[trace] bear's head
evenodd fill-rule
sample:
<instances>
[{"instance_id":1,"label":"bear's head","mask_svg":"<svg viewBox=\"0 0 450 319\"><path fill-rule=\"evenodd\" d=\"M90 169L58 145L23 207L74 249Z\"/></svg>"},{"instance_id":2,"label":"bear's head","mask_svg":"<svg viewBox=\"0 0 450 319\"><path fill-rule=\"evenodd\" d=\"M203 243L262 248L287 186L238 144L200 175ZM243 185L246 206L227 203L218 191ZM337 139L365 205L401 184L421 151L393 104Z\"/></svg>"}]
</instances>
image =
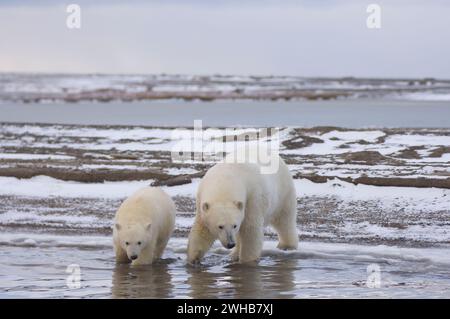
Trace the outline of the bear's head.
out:
<instances>
[{"instance_id":1,"label":"bear's head","mask_svg":"<svg viewBox=\"0 0 450 319\"><path fill-rule=\"evenodd\" d=\"M244 217L244 203L241 201L232 201L230 202L224 202L220 203L212 202L203 202L201 205L201 217L203 222L214 237L218 238L223 246L228 249L233 248L236 244L236 236L239 230Z\"/></svg>"},{"instance_id":2,"label":"bear's head","mask_svg":"<svg viewBox=\"0 0 450 319\"><path fill-rule=\"evenodd\" d=\"M133 224L123 225L116 222L115 227L119 235L120 246L125 250L129 259L132 260L138 259L142 251L147 245L150 241L151 237L151 223L145 224L146 225L138 224Z\"/></svg>"}]
</instances>

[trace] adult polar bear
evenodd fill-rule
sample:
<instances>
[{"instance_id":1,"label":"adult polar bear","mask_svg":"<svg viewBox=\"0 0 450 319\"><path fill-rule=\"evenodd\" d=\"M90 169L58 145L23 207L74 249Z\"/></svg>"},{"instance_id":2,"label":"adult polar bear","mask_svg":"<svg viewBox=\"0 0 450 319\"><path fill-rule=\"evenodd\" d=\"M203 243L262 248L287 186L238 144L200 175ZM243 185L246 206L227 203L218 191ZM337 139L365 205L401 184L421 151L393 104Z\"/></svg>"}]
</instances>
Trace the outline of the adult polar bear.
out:
<instances>
[{"instance_id":1,"label":"adult polar bear","mask_svg":"<svg viewBox=\"0 0 450 319\"><path fill-rule=\"evenodd\" d=\"M224 162L217 164L209 170L203 178L198 189L196 201L196 217L189 236L188 251L188 263L197 263L201 260L214 241L218 238L224 247L230 249L234 247L231 256L233 260L243 263L258 260L261 254L263 243L263 227L269 224L273 226L277 232L279 241L278 248L285 250L298 248L298 236L296 224L296 193L291 174L283 160L276 154L270 154L270 161L277 164L277 169L269 173L264 173L264 167L260 162L251 160L254 156L247 157L244 161L242 156L228 156Z\"/></svg>"}]
</instances>

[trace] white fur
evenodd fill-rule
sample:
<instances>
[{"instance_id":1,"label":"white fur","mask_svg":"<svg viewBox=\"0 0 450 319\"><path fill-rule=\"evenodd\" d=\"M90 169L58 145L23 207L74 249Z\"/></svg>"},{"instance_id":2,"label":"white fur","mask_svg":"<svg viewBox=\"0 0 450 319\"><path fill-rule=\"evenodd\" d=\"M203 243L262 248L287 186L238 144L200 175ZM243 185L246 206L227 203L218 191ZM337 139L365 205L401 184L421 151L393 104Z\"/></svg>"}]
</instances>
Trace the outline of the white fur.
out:
<instances>
[{"instance_id":1,"label":"white fur","mask_svg":"<svg viewBox=\"0 0 450 319\"><path fill-rule=\"evenodd\" d=\"M217 164L206 173L199 186L196 202L196 218L189 237L188 250L188 263L195 263L199 262L215 240L219 239L226 248L234 243L236 244L232 252L232 259L242 263L259 260L263 243L263 228L267 225L272 225L278 233L279 242L278 247L282 249L296 249L298 245L298 235L296 225L296 194L292 178L286 164L278 155L272 159L278 161L279 166L274 174L262 174L260 165L253 163L234 163L227 161Z\"/></svg>"},{"instance_id":2,"label":"white fur","mask_svg":"<svg viewBox=\"0 0 450 319\"><path fill-rule=\"evenodd\" d=\"M132 261L132 265L141 265L150 264L161 256L174 229L176 211L175 206L172 200L161 188L145 187L136 192L124 201L117 211L113 228L113 238L116 257L116 262L129 262L132 256L137 256L138 258Z\"/></svg>"}]
</instances>

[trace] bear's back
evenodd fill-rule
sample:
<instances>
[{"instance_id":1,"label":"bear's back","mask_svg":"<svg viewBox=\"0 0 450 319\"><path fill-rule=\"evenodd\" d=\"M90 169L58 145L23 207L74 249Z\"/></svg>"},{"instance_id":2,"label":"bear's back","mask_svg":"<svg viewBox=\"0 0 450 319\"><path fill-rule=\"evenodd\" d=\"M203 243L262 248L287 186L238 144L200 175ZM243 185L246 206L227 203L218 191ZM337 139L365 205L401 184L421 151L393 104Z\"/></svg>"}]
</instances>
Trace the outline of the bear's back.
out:
<instances>
[{"instance_id":1,"label":"bear's back","mask_svg":"<svg viewBox=\"0 0 450 319\"><path fill-rule=\"evenodd\" d=\"M171 199L162 189L154 187L144 187L133 194L125 200L119 208L116 214L116 218L119 223L122 219L126 223L139 222L143 220L151 220L155 222L163 215L174 215L175 207Z\"/></svg>"}]
</instances>

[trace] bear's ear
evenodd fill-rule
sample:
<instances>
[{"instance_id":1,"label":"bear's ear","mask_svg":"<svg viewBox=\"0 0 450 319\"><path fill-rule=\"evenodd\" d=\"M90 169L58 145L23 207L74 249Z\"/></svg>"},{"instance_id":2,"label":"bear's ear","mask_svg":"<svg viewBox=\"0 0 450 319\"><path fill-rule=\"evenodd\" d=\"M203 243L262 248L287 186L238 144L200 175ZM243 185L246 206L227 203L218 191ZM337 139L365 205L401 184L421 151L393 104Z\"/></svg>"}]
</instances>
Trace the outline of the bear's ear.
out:
<instances>
[{"instance_id":1,"label":"bear's ear","mask_svg":"<svg viewBox=\"0 0 450 319\"><path fill-rule=\"evenodd\" d=\"M150 222L149 224L147 224L146 229L148 232L151 228L152 224Z\"/></svg>"},{"instance_id":2,"label":"bear's ear","mask_svg":"<svg viewBox=\"0 0 450 319\"><path fill-rule=\"evenodd\" d=\"M116 222L115 227L118 231L119 230L121 229L121 225L117 223Z\"/></svg>"},{"instance_id":3,"label":"bear's ear","mask_svg":"<svg viewBox=\"0 0 450 319\"><path fill-rule=\"evenodd\" d=\"M202 210L205 212L207 212L209 210L210 206L207 202L204 202L202 206Z\"/></svg>"},{"instance_id":4,"label":"bear's ear","mask_svg":"<svg viewBox=\"0 0 450 319\"><path fill-rule=\"evenodd\" d=\"M239 201L235 201L235 204L238 209L241 210L243 209L243 202Z\"/></svg>"}]
</instances>

